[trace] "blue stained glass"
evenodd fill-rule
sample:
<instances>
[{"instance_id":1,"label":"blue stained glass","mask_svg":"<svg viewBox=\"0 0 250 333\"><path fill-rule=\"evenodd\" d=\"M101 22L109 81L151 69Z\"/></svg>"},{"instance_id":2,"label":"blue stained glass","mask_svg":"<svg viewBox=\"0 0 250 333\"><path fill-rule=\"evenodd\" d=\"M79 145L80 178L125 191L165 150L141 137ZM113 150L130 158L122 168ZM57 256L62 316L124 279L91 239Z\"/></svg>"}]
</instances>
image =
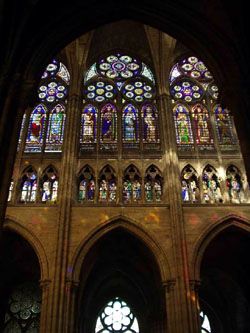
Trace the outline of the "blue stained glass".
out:
<instances>
[{"instance_id":1,"label":"blue stained glass","mask_svg":"<svg viewBox=\"0 0 250 333\"><path fill-rule=\"evenodd\" d=\"M116 110L114 106L112 104L108 103L102 108L101 113L101 141L104 142L115 142L117 138L117 120L116 122L117 117Z\"/></svg>"},{"instance_id":2,"label":"blue stained glass","mask_svg":"<svg viewBox=\"0 0 250 333\"><path fill-rule=\"evenodd\" d=\"M37 105L31 114L29 122L28 135L27 133L25 152L41 152L42 148L44 131L45 130L46 116L47 108L42 104Z\"/></svg>"},{"instance_id":3,"label":"blue stained glass","mask_svg":"<svg viewBox=\"0 0 250 333\"><path fill-rule=\"evenodd\" d=\"M36 198L37 186L37 178L36 174L31 167L25 173L22 179L21 195L20 200L22 202L35 202Z\"/></svg>"},{"instance_id":4,"label":"blue stained glass","mask_svg":"<svg viewBox=\"0 0 250 333\"><path fill-rule=\"evenodd\" d=\"M80 142L83 143L92 142L96 142L96 128L97 112L96 108L91 105L87 105L84 109L82 113L81 122L81 135Z\"/></svg>"},{"instance_id":5,"label":"blue stained glass","mask_svg":"<svg viewBox=\"0 0 250 333\"><path fill-rule=\"evenodd\" d=\"M157 126L158 122L157 111L154 105L148 104L147 104L142 107L143 125L143 140L146 142L155 142L159 141L158 138L158 133Z\"/></svg>"},{"instance_id":6,"label":"blue stained glass","mask_svg":"<svg viewBox=\"0 0 250 333\"><path fill-rule=\"evenodd\" d=\"M138 111L131 103L124 108L123 113L123 140L126 142L137 142L139 137L138 118Z\"/></svg>"},{"instance_id":7,"label":"blue stained glass","mask_svg":"<svg viewBox=\"0 0 250 333\"><path fill-rule=\"evenodd\" d=\"M46 143L45 152L61 152L62 145L63 141L64 128L65 118L65 107L60 104L58 104L52 111L49 118L49 122L47 132L47 136Z\"/></svg>"}]
</instances>

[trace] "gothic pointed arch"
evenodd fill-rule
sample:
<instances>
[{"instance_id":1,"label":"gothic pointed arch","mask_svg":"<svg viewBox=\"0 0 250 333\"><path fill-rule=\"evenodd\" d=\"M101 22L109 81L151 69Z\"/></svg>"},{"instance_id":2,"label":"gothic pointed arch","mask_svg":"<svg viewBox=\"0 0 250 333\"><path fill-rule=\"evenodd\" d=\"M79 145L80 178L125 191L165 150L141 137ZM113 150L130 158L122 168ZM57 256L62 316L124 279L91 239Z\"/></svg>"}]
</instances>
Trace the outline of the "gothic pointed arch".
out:
<instances>
[{"instance_id":1,"label":"gothic pointed arch","mask_svg":"<svg viewBox=\"0 0 250 333\"><path fill-rule=\"evenodd\" d=\"M207 164L202 173L202 185L203 197L203 201L207 203L213 203L218 202L216 203L221 203L223 202L220 183L220 179L219 179L217 171L212 165L208 164Z\"/></svg>"},{"instance_id":2,"label":"gothic pointed arch","mask_svg":"<svg viewBox=\"0 0 250 333\"><path fill-rule=\"evenodd\" d=\"M135 165L131 164L124 170L123 181L123 202L125 203L138 202L142 200L142 179L141 174L139 170Z\"/></svg>"},{"instance_id":3,"label":"gothic pointed arch","mask_svg":"<svg viewBox=\"0 0 250 333\"><path fill-rule=\"evenodd\" d=\"M44 203L48 202L49 203L56 203L58 198L58 193L59 177L57 169L52 165L50 165L43 171L40 182L41 197L41 201Z\"/></svg>"},{"instance_id":4,"label":"gothic pointed arch","mask_svg":"<svg viewBox=\"0 0 250 333\"><path fill-rule=\"evenodd\" d=\"M160 202L162 201L163 187L163 179L162 174L158 167L157 167L153 164L146 169L144 180L145 200L147 202Z\"/></svg>"},{"instance_id":5,"label":"gothic pointed arch","mask_svg":"<svg viewBox=\"0 0 250 333\"><path fill-rule=\"evenodd\" d=\"M94 202L95 200L96 189L95 188L95 177L93 169L87 163L80 171L78 175L77 186L78 184L78 200L80 203L89 202Z\"/></svg>"},{"instance_id":6,"label":"gothic pointed arch","mask_svg":"<svg viewBox=\"0 0 250 333\"><path fill-rule=\"evenodd\" d=\"M99 190L98 198L99 202L106 203L116 203L117 199L117 179L115 171L110 165L105 165L102 169L99 174L98 184Z\"/></svg>"},{"instance_id":7,"label":"gothic pointed arch","mask_svg":"<svg viewBox=\"0 0 250 333\"><path fill-rule=\"evenodd\" d=\"M28 167L24 169L21 175L19 183L19 194L18 192L19 197L19 201L22 203L32 203L36 202L37 198L37 190L38 182L36 169L31 166L28 166Z\"/></svg>"},{"instance_id":8,"label":"gothic pointed arch","mask_svg":"<svg viewBox=\"0 0 250 333\"><path fill-rule=\"evenodd\" d=\"M196 170L189 164L183 168L183 169L181 173L181 180L182 194L181 192L183 202L192 203L199 202L200 198L199 197L200 194L198 180L198 176Z\"/></svg>"}]
</instances>

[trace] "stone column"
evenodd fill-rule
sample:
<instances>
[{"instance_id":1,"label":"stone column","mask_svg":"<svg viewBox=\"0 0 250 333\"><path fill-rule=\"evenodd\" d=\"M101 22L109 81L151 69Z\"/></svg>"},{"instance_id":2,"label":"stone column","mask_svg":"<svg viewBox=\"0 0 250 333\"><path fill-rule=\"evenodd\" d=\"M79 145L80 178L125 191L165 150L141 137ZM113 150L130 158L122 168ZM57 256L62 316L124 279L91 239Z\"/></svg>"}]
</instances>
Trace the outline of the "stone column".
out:
<instances>
[{"instance_id":1,"label":"stone column","mask_svg":"<svg viewBox=\"0 0 250 333\"><path fill-rule=\"evenodd\" d=\"M49 304L49 290L51 282L51 280L47 279L45 279L40 281L40 287L42 291L42 302L41 306L40 325L40 332L48 332L48 320L50 316L50 309L51 311Z\"/></svg>"},{"instance_id":2,"label":"stone column","mask_svg":"<svg viewBox=\"0 0 250 333\"><path fill-rule=\"evenodd\" d=\"M77 317L76 314L77 309L76 308L76 297L79 284L79 282L71 280L67 280L66 283L66 298L67 296L66 305L66 310L65 315L67 319L66 328L66 332L70 333L72 332L76 332L76 326L75 318Z\"/></svg>"},{"instance_id":3,"label":"stone column","mask_svg":"<svg viewBox=\"0 0 250 333\"><path fill-rule=\"evenodd\" d=\"M55 266L55 272L53 284L53 298L51 318L50 328L49 332L65 332L66 328L65 324L67 320L65 315L66 311L67 298L66 291L66 282L68 259L71 212L71 201L72 201L75 177L77 149L77 133L79 126L77 114L80 108L80 97L72 91L68 99L68 104L66 114L65 132L61 165L61 169L59 181L58 215L58 229L57 244Z\"/></svg>"},{"instance_id":4,"label":"stone column","mask_svg":"<svg viewBox=\"0 0 250 333\"><path fill-rule=\"evenodd\" d=\"M176 323L177 323L175 307L177 306L176 301L176 293L175 289L176 281L175 279L171 280L167 280L167 281L163 283L163 286L165 294L166 312L167 328L167 332L177 332Z\"/></svg>"},{"instance_id":5,"label":"stone column","mask_svg":"<svg viewBox=\"0 0 250 333\"><path fill-rule=\"evenodd\" d=\"M186 244L186 239L181 194L180 174L178 157L176 143L176 137L173 118L172 104L170 96L166 94L162 94L159 99L163 124L165 124L164 132L164 146L166 165L167 191L169 192L171 235L173 247L172 259L175 264L173 268L172 274L177 277L176 281L175 290L176 299L174 303L175 309L171 310L174 315L174 319L171 319L171 324L169 328L169 333L194 333L192 322L193 320L191 312L191 303L190 299L188 262Z\"/></svg>"},{"instance_id":6,"label":"stone column","mask_svg":"<svg viewBox=\"0 0 250 333\"><path fill-rule=\"evenodd\" d=\"M198 280L190 280L190 292L191 310L191 315L192 319L193 331L194 332L200 333L200 318L199 314L200 310L199 305L199 297L198 292L200 285L200 281Z\"/></svg>"}]
</instances>

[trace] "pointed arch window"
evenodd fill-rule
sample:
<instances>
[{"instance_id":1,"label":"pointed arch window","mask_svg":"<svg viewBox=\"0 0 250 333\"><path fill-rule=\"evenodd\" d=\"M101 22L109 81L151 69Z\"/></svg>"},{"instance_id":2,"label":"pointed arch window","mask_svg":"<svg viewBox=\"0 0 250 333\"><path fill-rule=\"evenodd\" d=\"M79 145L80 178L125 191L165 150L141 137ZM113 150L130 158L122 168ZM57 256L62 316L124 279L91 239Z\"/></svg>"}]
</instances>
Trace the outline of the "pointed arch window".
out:
<instances>
[{"instance_id":1,"label":"pointed arch window","mask_svg":"<svg viewBox=\"0 0 250 333\"><path fill-rule=\"evenodd\" d=\"M163 179L161 173L157 167L153 165L151 165L151 166L147 168L145 176L144 184L145 194L145 201L150 203L151 202L160 202L162 201L163 187Z\"/></svg>"},{"instance_id":2,"label":"pointed arch window","mask_svg":"<svg viewBox=\"0 0 250 333\"><path fill-rule=\"evenodd\" d=\"M109 333L113 333L117 332L118 333L122 332L127 333L139 333L139 326L138 321L135 315L132 310L126 302L118 297L116 297L110 301L104 306L99 315L96 322L95 333L102 333L106 332Z\"/></svg>"},{"instance_id":3,"label":"pointed arch window","mask_svg":"<svg viewBox=\"0 0 250 333\"><path fill-rule=\"evenodd\" d=\"M178 123L175 119L176 135L176 140L180 151L187 150L191 150L196 147L200 150L215 150L214 143L213 133L217 134L219 144L221 150L227 150L234 149L233 146L238 143L233 133L233 123L228 110L222 108L218 103L219 90L211 73L203 62L194 56L190 56L182 59L172 67L169 78L170 92L174 106L174 113L178 108L178 103L182 103L191 110L192 116L190 130L194 131L193 135L196 141L190 145L179 144L182 141L187 140L187 136L180 137L178 127ZM213 131L214 121L215 116L215 127Z\"/></svg>"},{"instance_id":4,"label":"pointed arch window","mask_svg":"<svg viewBox=\"0 0 250 333\"><path fill-rule=\"evenodd\" d=\"M13 197L14 183L14 182L12 179L9 186L8 198L7 201L10 202L12 201Z\"/></svg>"},{"instance_id":5,"label":"pointed arch window","mask_svg":"<svg viewBox=\"0 0 250 333\"><path fill-rule=\"evenodd\" d=\"M136 151L139 152L142 148L146 151L150 149L156 151L160 152L160 137L158 121L159 121L155 98L156 94L155 79L151 69L146 64L135 58L129 55L117 52L100 58L96 63L92 65L86 73L84 80L83 95L83 101L84 105L82 115L82 120L80 140L80 151L82 154L91 152L111 153L116 154L120 149L123 154L132 154ZM98 140L87 140L83 133L85 126L85 118L88 122L88 109L90 105L96 110L96 132L93 137Z\"/></svg>"},{"instance_id":6,"label":"pointed arch window","mask_svg":"<svg viewBox=\"0 0 250 333\"><path fill-rule=\"evenodd\" d=\"M57 172L54 167L50 166L44 172L42 177L41 188L42 195L41 196L41 201L45 203L47 202L56 203L57 199L58 191L58 176Z\"/></svg>"},{"instance_id":7,"label":"pointed arch window","mask_svg":"<svg viewBox=\"0 0 250 333\"><path fill-rule=\"evenodd\" d=\"M209 203L222 203L222 197L220 185L220 181L216 171L215 168L210 165L207 165L204 169L202 175L202 183L203 197L203 201Z\"/></svg>"},{"instance_id":8,"label":"pointed arch window","mask_svg":"<svg viewBox=\"0 0 250 333\"><path fill-rule=\"evenodd\" d=\"M200 315L201 329L201 333L212 333L210 322L207 315L203 312L205 311L200 311Z\"/></svg>"},{"instance_id":9,"label":"pointed arch window","mask_svg":"<svg viewBox=\"0 0 250 333\"><path fill-rule=\"evenodd\" d=\"M226 184L228 195L229 201L233 203L241 203L244 201L243 182L242 178L241 173L237 167L233 165L231 165L227 168L226 173Z\"/></svg>"},{"instance_id":10,"label":"pointed arch window","mask_svg":"<svg viewBox=\"0 0 250 333\"><path fill-rule=\"evenodd\" d=\"M53 60L47 67L43 75L42 76L38 90L38 99L39 101L31 113L29 119L28 133L26 138L25 153L56 152L61 152L62 150L64 127L66 115L66 110L68 87L70 80L70 76L66 66L56 60Z\"/></svg>"},{"instance_id":11,"label":"pointed arch window","mask_svg":"<svg viewBox=\"0 0 250 333\"><path fill-rule=\"evenodd\" d=\"M218 139L219 144L222 145L231 145L236 143L236 140L233 129L233 122L229 112L227 109L223 108L219 105L218 105L214 108L214 112L216 124L216 128Z\"/></svg>"},{"instance_id":12,"label":"pointed arch window","mask_svg":"<svg viewBox=\"0 0 250 333\"><path fill-rule=\"evenodd\" d=\"M20 202L25 203L29 203L27 202L33 203L36 201L37 189L37 174L35 170L34 170L32 166L31 166L24 170L21 180L21 185Z\"/></svg>"},{"instance_id":13,"label":"pointed arch window","mask_svg":"<svg viewBox=\"0 0 250 333\"><path fill-rule=\"evenodd\" d=\"M101 171L99 175L99 202L108 203L116 203L117 201L117 180L115 174L115 173L112 167L108 165L104 167Z\"/></svg>"},{"instance_id":14,"label":"pointed arch window","mask_svg":"<svg viewBox=\"0 0 250 333\"><path fill-rule=\"evenodd\" d=\"M139 171L138 168L133 165L131 165L125 170L124 174L123 183L123 201L126 203L136 202L140 202L142 198L142 187L141 176Z\"/></svg>"},{"instance_id":15,"label":"pointed arch window","mask_svg":"<svg viewBox=\"0 0 250 333\"><path fill-rule=\"evenodd\" d=\"M194 203L199 202L199 190L197 173L193 167L189 165L187 165L182 171L181 175L182 197L183 202L190 203Z\"/></svg>"},{"instance_id":16,"label":"pointed arch window","mask_svg":"<svg viewBox=\"0 0 250 333\"><path fill-rule=\"evenodd\" d=\"M79 175L78 192L78 200L80 203L87 202L93 202L95 199L95 181L93 169L87 165L88 166L83 167Z\"/></svg>"}]
</instances>

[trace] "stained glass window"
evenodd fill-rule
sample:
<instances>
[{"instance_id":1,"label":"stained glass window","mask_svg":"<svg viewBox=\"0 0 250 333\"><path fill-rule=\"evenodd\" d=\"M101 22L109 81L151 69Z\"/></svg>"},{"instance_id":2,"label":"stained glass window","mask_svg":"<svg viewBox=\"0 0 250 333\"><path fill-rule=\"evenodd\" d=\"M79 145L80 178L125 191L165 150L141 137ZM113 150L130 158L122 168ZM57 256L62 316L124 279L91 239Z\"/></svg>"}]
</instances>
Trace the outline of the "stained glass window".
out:
<instances>
[{"instance_id":1,"label":"stained glass window","mask_svg":"<svg viewBox=\"0 0 250 333\"><path fill-rule=\"evenodd\" d=\"M123 121L123 141L126 142L137 142L139 138L139 132L138 115L138 111L132 104L128 104L123 110L123 117L122 115Z\"/></svg>"},{"instance_id":2,"label":"stained glass window","mask_svg":"<svg viewBox=\"0 0 250 333\"><path fill-rule=\"evenodd\" d=\"M231 144L235 143L235 137L233 133L233 126L231 117L228 110L224 108L223 108L219 105L217 105L214 110L215 117L216 121L216 127L219 144L224 145Z\"/></svg>"},{"instance_id":3,"label":"stained glass window","mask_svg":"<svg viewBox=\"0 0 250 333\"><path fill-rule=\"evenodd\" d=\"M203 171L202 178L203 199L204 202L209 203L220 203L222 202L222 198L220 186L220 182L216 171L212 166L208 165L207 165Z\"/></svg>"},{"instance_id":4,"label":"stained glass window","mask_svg":"<svg viewBox=\"0 0 250 333\"><path fill-rule=\"evenodd\" d=\"M36 201L37 189L37 175L35 170L30 166L23 172L23 175L21 181L21 189L20 202L26 203L29 202L34 202Z\"/></svg>"},{"instance_id":5,"label":"stained glass window","mask_svg":"<svg viewBox=\"0 0 250 333\"><path fill-rule=\"evenodd\" d=\"M117 332L118 333L122 332L127 333L139 333L139 328L138 321L135 315L127 303L118 297L115 297L114 299L107 303L101 311L98 317L96 322L95 333L113 333Z\"/></svg>"},{"instance_id":6,"label":"stained glass window","mask_svg":"<svg viewBox=\"0 0 250 333\"><path fill-rule=\"evenodd\" d=\"M103 80L101 82L100 78L98 81L91 82L86 84L85 87L84 94L85 98L89 100L89 101L98 102L102 102L114 99L117 93L117 90L114 84L111 82Z\"/></svg>"},{"instance_id":7,"label":"stained glass window","mask_svg":"<svg viewBox=\"0 0 250 333\"><path fill-rule=\"evenodd\" d=\"M226 185L228 193L229 201L233 203L240 203L244 201L243 184L241 174L239 170L236 166L232 165L230 165L227 169L226 174L227 178L226 179Z\"/></svg>"},{"instance_id":8,"label":"stained glass window","mask_svg":"<svg viewBox=\"0 0 250 333\"><path fill-rule=\"evenodd\" d=\"M151 143L158 142L159 140L158 120L158 112L154 104L144 104L142 108L143 129L143 141L146 142Z\"/></svg>"},{"instance_id":9,"label":"stained glass window","mask_svg":"<svg viewBox=\"0 0 250 333\"><path fill-rule=\"evenodd\" d=\"M201 310L200 315L201 329L201 333L212 333L211 326L208 318L206 314L202 311Z\"/></svg>"},{"instance_id":10,"label":"stained glass window","mask_svg":"<svg viewBox=\"0 0 250 333\"><path fill-rule=\"evenodd\" d=\"M28 132L26 140L25 152L41 152L43 144L45 127L46 120L47 108L42 104L38 104L32 112L30 117L29 124Z\"/></svg>"},{"instance_id":11,"label":"stained glass window","mask_svg":"<svg viewBox=\"0 0 250 333\"><path fill-rule=\"evenodd\" d=\"M65 108L63 105L59 104L55 106L55 107L51 112L49 117L49 121L48 125L46 143L45 152L61 152L62 150L63 137L64 133L65 113Z\"/></svg>"},{"instance_id":12,"label":"stained glass window","mask_svg":"<svg viewBox=\"0 0 250 333\"><path fill-rule=\"evenodd\" d=\"M85 166L81 171L79 176L78 195L78 201L82 203L82 202L91 201L93 202L95 198L95 180L93 170L89 166Z\"/></svg>"},{"instance_id":13,"label":"stained glass window","mask_svg":"<svg viewBox=\"0 0 250 333\"><path fill-rule=\"evenodd\" d=\"M82 112L81 119L81 128L80 143L92 143L96 142L97 128L97 108L96 108L92 105L86 105Z\"/></svg>"},{"instance_id":14,"label":"stained glass window","mask_svg":"<svg viewBox=\"0 0 250 333\"><path fill-rule=\"evenodd\" d=\"M125 203L138 202L141 200L142 187L141 182L141 178L139 170L133 165L131 165L126 169L124 173L123 184L123 200Z\"/></svg>"},{"instance_id":15,"label":"stained glass window","mask_svg":"<svg viewBox=\"0 0 250 333\"><path fill-rule=\"evenodd\" d=\"M197 174L193 167L189 165L187 165L182 171L181 175L182 197L183 202L187 202L194 203L199 201L199 195L200 197L198 182Z\"/></svg>"},{"instance_id":16,"label":"stained glass window","mask_svg":"<svg viewBox=\"0 0 250 333\"><path fill-rule=\"evenodd\" d=\"M176 133L177 144L182 145L188 145L193 144L193 136L192 132L190 119L189 112L188 108L181 104L179 104L175 106L173 110L174 114L175 127Z\"/></svg>"},{"instance_id":17,"label":"stained glass window","mask_svg":"<svg viewBox=\"0 0 250 333\"><path fill-rule=\"evenodd\" d=\"M147 101L152 99L155 95L155 90L153 85L145 80L144 80L137 78L128 81L123 85L121 90L125 99L137 102L139 103Z\"/></svg>"},{"instance_id":18,"label":"stained glass window","mask_svg":"<svg viewBox=\"0 0 250 333\"><path fill-rule=\"evenodd\" d=\"M14 186L14 182L15 181L11 180L9 188L8 197L7 201L9 202L12 201L13 193Z\"/></svg>"},{"instance_id":19,"label":"stained glass window","mask_svg":"<svg viewBox=\"0 0 250 333\"><path fill-rule=\"evenodd\" d=\"M107 103L101 110L101 133L100 138L101 136L101 142L105 143L109 143L116 142L117 138L117 113L116 109L113 104Z\"/></svg>"},{"instance_id":20,"label":"stained glass window","mask_svg":"<svg viewBox=\"0 0 250 333\"><path fill-rule=\"evenodd\" d=\"M114 155L121 147L124 154L132 154L142 146L144 150L151 151L160 151L160 139L158 123L158 114L155 100L156 94L155 79L152 71L146 64L131 56L121 52L117 52L100 58L99 61L90 66L86 73L84 78L83 95L83 101L84 105L81 122L80 149L82 154L89 153L93 154L98 151L104 153L108 152ZM122 141L122 145L118 143L118 139ZM100 107L96 107L99 103Z\"/></svg>"},{"instance_id":21,"label":"stained glass window","mask_svg":"<svg viewBox=\"0 0 250 333\"><path fill-rule=\"evenodd\" d=\"M207 110L203 105L199 104L196 104L192 109L192 115L194 126L195 131L196 143L202 145L207 144L211 144L213 143L213 139L211 138L210 129L210 120L209 115Z\"/></svg>"},{"instance_id":22,"label":"stained glass window","mask_svg":"<svg viewBox=\"0 0 250 333\"><path fill-rule=\"evenodd\" d=\"M11 333L9 332L18 333L39 333L40 329L40 323L41 301L41 292L38 285L34 283L26 283L16 287L11 294L8 303L8 307L5 316L4 330L2 331L5 333Z\"/></svg>"},{"instance_id":23,"label":"stained glass window","mask_svg":"<svg viewBox=\"0 0 250 333\"><path fill-rule=\"evenodd\" d=\"M41 188L42 192L42 196L41 198L42 202L49 202L54 203L57 201L58 187L58 178L56 170L52 167L48 167L43 174Z\"/></svg>"},{"instance_id":24,"label":"stained glass window","mask_svg":"<svg viewBox=\"0 0 250 333\"><path fill-rule=\"evenodd\" d=\"M67 100L66 99L68 91L68 85L70 81L70 76L68 71L64 64L61 63L54 59L46 68L46 69L42 76L38 91L38 99L40 102L34 109L31 114L29 122L29 126L26 141L25 152L31 153L32 152L61 152L62 148L64 128L66 113L65 114Z\"/></svg>"},{"instance_id":25,"label":"stained glass window","mask_svg":"<svg viewBox=\"0 0 250 333\"><path fill-rule=\"evenodd\" d=\"M151 202L155 201L156 202L161 202L162 198L163 186L163 179L161 175L161 173L157 167L153 165L151 165L146 171L146 173L144 183L145 197L145 201L150 203Z\"/></svg>"},{"instance_id":26,"label":"stained glass window","mask_svg":"<svg viewBox=\"0 0 250 333\"><path fill-rule=\"evenodd\" d=\"M199 101L202 97L204 93L203 89L199 84L189 80L181 80L179 81L174 83L171 87L170 91L173 98L177 100L181 100L187 102L194 102Z\"/></svg>"},{"instance_id":27,"label":"stained glass window","mask_svg":"<svg viewBox=\"0 0 250 333\"><path fill-rule=\"evenodd\" d=\"M99 178L99 201L102 202L108 202L115 203L117 200L117 182L114 170L109 166L105 166L100 173Z\"/></svg>"}]
</instances>

